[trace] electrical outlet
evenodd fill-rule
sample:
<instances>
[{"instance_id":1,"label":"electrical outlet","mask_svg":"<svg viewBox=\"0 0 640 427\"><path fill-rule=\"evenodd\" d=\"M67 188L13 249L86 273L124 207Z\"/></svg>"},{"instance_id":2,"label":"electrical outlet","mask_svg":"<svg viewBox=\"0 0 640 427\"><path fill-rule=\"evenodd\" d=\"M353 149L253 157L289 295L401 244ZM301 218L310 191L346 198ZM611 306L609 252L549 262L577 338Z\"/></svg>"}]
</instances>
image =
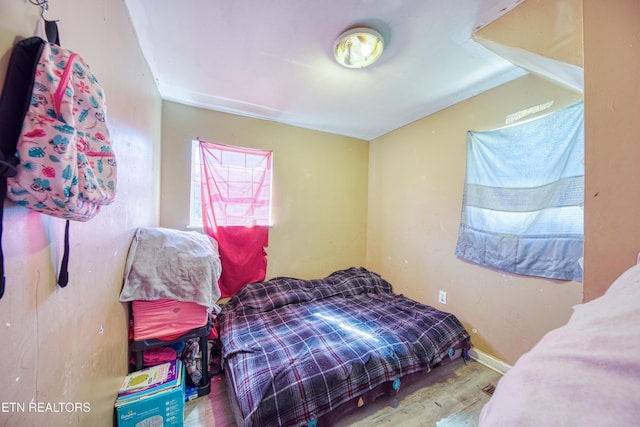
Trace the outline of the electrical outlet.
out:
<instances>
[{"instance_id":1,"label":"electrical outlet","mask_svg":"<svg viewBox=\"0 0 640 427\"><path fill-rule=\"evenodd\" d=\"M445 291L440 290L439 293L439 298L438 300L440 304L446 305L447 303L447 292Z\"/></svg>"}]
</instances>

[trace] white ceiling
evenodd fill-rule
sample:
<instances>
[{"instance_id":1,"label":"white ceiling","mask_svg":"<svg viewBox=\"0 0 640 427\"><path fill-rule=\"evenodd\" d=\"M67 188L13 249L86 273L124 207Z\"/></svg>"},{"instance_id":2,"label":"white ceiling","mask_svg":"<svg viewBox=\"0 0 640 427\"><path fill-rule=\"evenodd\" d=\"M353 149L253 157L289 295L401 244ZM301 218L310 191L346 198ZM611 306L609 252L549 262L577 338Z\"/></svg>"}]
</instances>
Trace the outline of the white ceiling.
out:
<instances>
[{"instance_id":1,"label":"white ceiling","mask_svg":"<svg viewBox=\"0 0 640 427\"><path fill-rule=\"evenodd\" d=\"M512 64L473 40L473 33L514 8L521 0L181 0L125 0L141 46L163 99L200 107L370 140L525 74L525 70ZM385 37L385 50L380 60L367 69L348 69L336 64L333 55L333 45L337 35L356 25L369 25Z\"/></svg>"}]
</instances>

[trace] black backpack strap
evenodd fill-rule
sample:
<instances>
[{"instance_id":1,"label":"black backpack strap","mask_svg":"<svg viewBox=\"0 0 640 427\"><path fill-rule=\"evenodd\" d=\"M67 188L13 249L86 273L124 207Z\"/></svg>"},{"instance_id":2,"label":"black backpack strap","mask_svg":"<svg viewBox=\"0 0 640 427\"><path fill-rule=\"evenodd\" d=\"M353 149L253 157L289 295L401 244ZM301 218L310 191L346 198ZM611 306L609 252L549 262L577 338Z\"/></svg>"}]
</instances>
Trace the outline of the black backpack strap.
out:
<instances>
[{"instance_id":1,"label":"black backpack strap","mask_svg":"<svg viewBox=\"0 0 640 427\"><path fill-rule=\"evenodd\" d=\"M0 285L0 299L4 295L6 283L6 279L4 273L4 256L2 248L2 232L3 214L5 198L7 190L6 176L0 176L0 276L1 280Z\"/></svg>"},{"instance_id":2,"label":"black backpack strap","mask_svg":"<svg viewBox=\"0 0 640 427\"><path fill-rule=\"evenodd\" d=\"M69 249L69 231L70 221L66 220L65 228L64 245L64 253L62 259L58 280L58 286L64 288L68 283L69 276L68 271Z\"/></svg>"},{"instance_id":3,"label":"black backpack strap","mask_svg":"<svg viewBox=\"0 0 640 427\"><path fill-rule=\"evenodd\" d=\"M29 107L34 84L34 78L37 67L38 61L45 44L44 40L38 37L33 37L17 42L12 51L0 100L0 159L0 175L9 176L14 176L16 171L15 167L19 161L15 155L16 147L22 127L23 121Z\"/></svg>"},{"instance_id":4,"label":"black backpack strap","mask_svg":"<svg viewBox=\"0 0 640 427\"><path fill-rule=\"evenodd\" d=\"M49 42L60 46L59 32L58 30L57 21L52 21L44 20L45 33L47 38Z\"/></svg>"}]
</instances>

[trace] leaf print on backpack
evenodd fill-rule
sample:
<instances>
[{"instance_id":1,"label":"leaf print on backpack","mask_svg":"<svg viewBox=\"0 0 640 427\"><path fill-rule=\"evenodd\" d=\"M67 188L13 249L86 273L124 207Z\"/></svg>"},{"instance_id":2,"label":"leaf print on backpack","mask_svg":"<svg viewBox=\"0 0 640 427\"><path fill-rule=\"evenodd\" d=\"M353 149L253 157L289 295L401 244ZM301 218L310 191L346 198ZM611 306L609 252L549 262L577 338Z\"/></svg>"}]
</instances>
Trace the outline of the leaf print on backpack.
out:
<instances>
[{"instance_id":1,"label":"leaf print on backpack","mask_svg":"<svg viewBox=\"0 0 640 427\"><path fill-rule=\"evenodd\" d=\"M90 96L90 100L92 108L97 109L98 109L100 105L96 98L92 95Z\"/></svg>"},{"instance_id":2,"label":"leaf print on backpack","mask_svg":"<svg viewBox=\"0 0 640 427\"><path fill-rule=\"evenodd\" d=\"M56 172L55 168L47 166L43 166L42 169L42 175L49 178L55 178L56 174Z\"/></svg>"},{"instance_id":3,"label":"leaf print on backpack","mask_svg":"<svg viewBox=\"0 0 640 427\"><path fill-rule=\"evenodd\" d=\"M86 110L82 110L78 117L78 121L80 122L84 122L88 116L89 110L85 109Z\"/></svg>"},{"instance_id":4,"label":"leaf print on backpack","mask_svg":"<svg viewBox=\"0 0 640 427\"><path fill-rule=\"evenodd\" d=\"M28 153L29 157L36 158L41 158L45 157L46 154L43 148L38 146L39 147L33 147L28 150Z\"/></svg>"},{"instance_id":5,"label":"leaf print on backpack","mask_svg":"<svg viewBox=\"0 0 640 427\"><path fill-rule=\"evenodd\" d=\"M22 163L22 169L26 171L27 172L32 172L36 170L36 164L30 161L25 161L27 162Z\"/></svg>"},{"instance_id":6,"label":"leaf print on backpack","mask_svg":"<svg viewBox=\"0 0 640 427\"><path fill-rule=\"evenodd\" d=\"M73 73L77 78L84 79L86 75L85 69L79 64L78 63L74 63L73 69ZM90 92L85 92L88 93Z\"/></svg>"},{"instance_id":7,"label":"leaf print on backpack","mask_svg":"<svg viewBox=\"0 0 640 427\"><path fill-rule=\"evenodd\" d=\"M60 125L54 125L53 128L58 131L64 133L71 135L73 135L75 131L74 127L70 126L66 124L62 124Z\"/></svg>"},{"instance_id":8,"label":"leaf print on backpack","mask_svg":"<svg viewBox=\"0 0 640 427\"><path fill-rule=\"evenodd\" d=\"M35 81L34 84L34 90L36 90L42 92L46 92L47 90L46 86L39 82Z\"/></svg>"},{"instance_id":9,"label":"leaf print on backpack","mask_svg":"<svg viewBox=\"0 0 640 427\"><path fill-rule=\"evenodd\" d=\"M25 195L29 193L27 189L15 189L11 188L9 192L15 196L20 197ZM21 203L17 202L15 202L19 204Z\"/></svg>"},{"instance_id":10,"label":"leaf print on backpack","mask_svg":"<svg viewBox=\"0 0 640 427\"><path fill-rule=\"evenodd\" d=\"M67 165L63 171L61 177L66 181L71 180L73 177L73 172L70 165Z\"/></svg>"}]
</instances>

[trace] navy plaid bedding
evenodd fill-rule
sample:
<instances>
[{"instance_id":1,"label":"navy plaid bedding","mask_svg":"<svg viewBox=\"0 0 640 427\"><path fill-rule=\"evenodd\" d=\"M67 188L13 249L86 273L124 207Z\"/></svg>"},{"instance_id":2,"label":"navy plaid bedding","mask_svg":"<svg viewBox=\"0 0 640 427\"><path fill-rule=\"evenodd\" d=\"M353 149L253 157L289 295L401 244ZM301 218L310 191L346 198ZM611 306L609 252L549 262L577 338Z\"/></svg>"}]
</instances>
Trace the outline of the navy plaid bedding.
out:
<instances>
[{"instance_id":1,"label":"navy plaid bedding","mask_svg":"<svg viewBox=\"0 0 640 427\"><path fill-rule=\"evenodd\" d=\"M328 413L338 406L379 385L391 381L395 390L399 388L402 376L427 370L453 351L453 347L469 340L469 335L455 316L393 293L391 285L378 275L363 268L351 268L336 272L323 279L306 280L284 277L246 285L223 307L219 316L222 353L244 426L313 425L319 417Z\"/></svg>"}]
</instances>

